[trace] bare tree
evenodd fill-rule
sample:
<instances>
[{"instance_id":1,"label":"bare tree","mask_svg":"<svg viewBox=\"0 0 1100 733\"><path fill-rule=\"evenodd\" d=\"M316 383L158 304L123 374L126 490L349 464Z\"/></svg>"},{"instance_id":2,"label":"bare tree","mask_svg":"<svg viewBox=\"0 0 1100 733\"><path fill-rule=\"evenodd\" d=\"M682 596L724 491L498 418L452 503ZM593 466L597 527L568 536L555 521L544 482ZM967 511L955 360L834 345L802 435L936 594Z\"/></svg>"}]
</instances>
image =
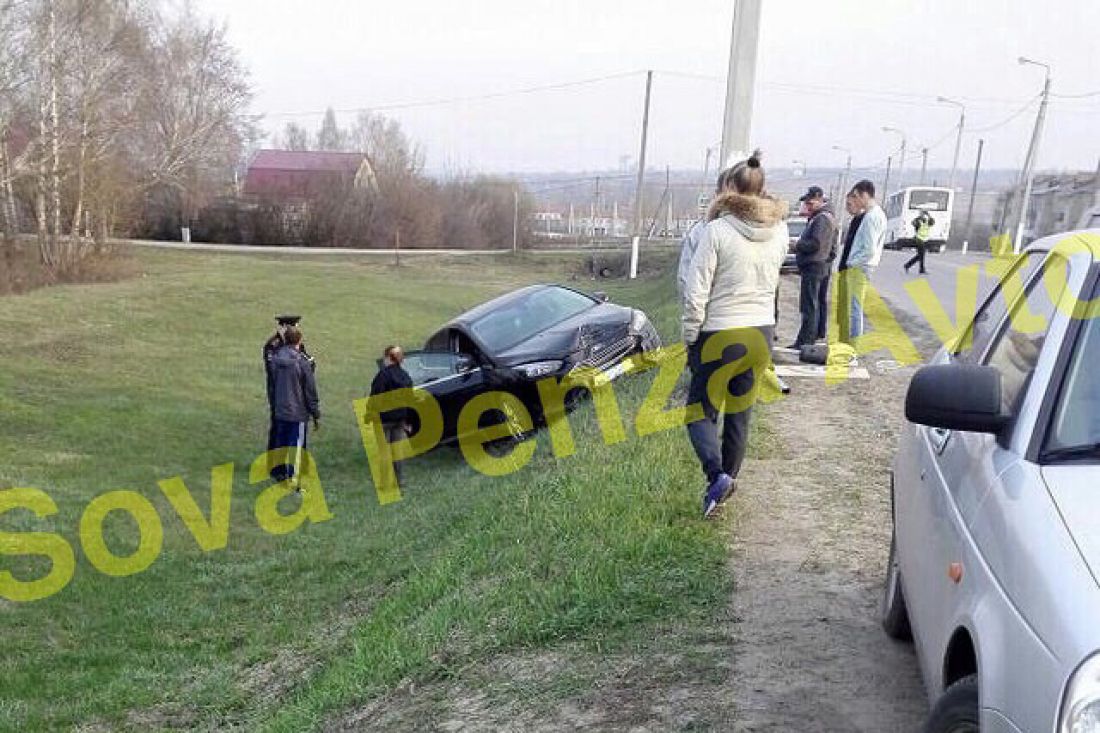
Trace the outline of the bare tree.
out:
<instances>
[{"instance_id":1,"label":"bare tree","mask_svg":"<svg viewBox=\"0 0 1100 733\"><path fill-rule=\"evenodd\" d=\"M311 136L308 130L303 126L294 122L288 122L285 126L281 140L277 147L292 151L303 151L310 150L311 140Z\"/></svg>"},{"instance_id":2,"label":"bare tree","mask_svg":"<svg viewBox=\"0 0 1100 733\"><path fill-rule=\"evenodd\" d=\"M348 144L348 134L340 128L337 122L334 110L330 106L326 111L316 138L316 145L318 150L331 151L346 151Z\"/></svg>"}]
</instances>

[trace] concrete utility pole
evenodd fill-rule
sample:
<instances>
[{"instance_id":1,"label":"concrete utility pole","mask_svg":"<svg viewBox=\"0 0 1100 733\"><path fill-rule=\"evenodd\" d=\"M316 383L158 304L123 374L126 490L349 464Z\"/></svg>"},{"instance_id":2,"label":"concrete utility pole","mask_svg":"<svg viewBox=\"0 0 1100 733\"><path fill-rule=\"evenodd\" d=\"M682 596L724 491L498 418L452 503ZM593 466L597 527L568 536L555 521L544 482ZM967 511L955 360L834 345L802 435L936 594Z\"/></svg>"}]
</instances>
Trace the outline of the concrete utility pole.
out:
<instances>
[{"instance_id":1,"label":"concrete utility pole","mask_svg":"<svg viewBox=\"0 0 1100 733\"><path fill-rule=\"evenodd\" d=\"M885 132L892 132L898 134L901 138L900 157L897 171L898 185L899 189L904 186L904 181L903 174L906 156L907 140L907 135L903 130L893 127L885 126L881 129ZM884 196L889 196L889 190L884 190Z\"/></svg>"},{"instance_id":2,"label":"concrete utility pole","mask_svg":"<svg viewBox=\"0 0 1100 733\"><path fill-rule=\"evenodd\" d=\"M647 71L642 123L640 149L636 186L634 208L634 223L629 275L630 279L636 279L637 273L639 250L639 244L643 222L643 190L646 161L647 141L653 74L653 70Z\"/></svg>"},{"instance_id":3,"label":"concrete utility pole","mask_svg":"<svg viewBox=\"0 0 1100 733\"><path fill-rule=\"evenodd\" d=\"M519 193L517 188L514 192L514 210L513 233L513 245L512 249L514 253L518 252L518 235L519 213Z\"/></svg>"},{"instance_id":4,"label":"concrete utility pole","mask_svg":"<svg viewBox=\"0 0 1100 733\"><path fill-rule=\"evenodd\" d=\"M727 168L747 156L750 149L750 138L755 86L755 78L763 0L735 0L721 150L720 167Z\"/></svg>"},{"instance_id":5,"label":"concrete utility pole","mask_svg":"<svg viewBox=\"0 0 1100 733\"><path fill-rule=\"evenodd\" d=\"M851 168L851 149L837 145L833 145L831 149L847 153L845 169L841 178L840 189L838 193L838 197L846 194L849 183Z\"/></svg>"},{"instance_id":6,"label":"concrete utility pole","mask_svg":"<svg viewBox=\"0 0 1100 733\"><path fill-rule=\"evenodd\" d=\"M878 199L884 203L888 197L889 186L892 164L892 156L887 157L887 163L885 176L881 193Z\"/></svg>"},{"instance_id":7,"label":"concrete utility pole","mask_svg":"<svg viewBox=\"0 0 1100 733\"><path fill-rule=\"evenodd\" d=\"M963 253L967 252L969 240L972 234L972 228L973 214L976 197L981 163L984 145L984 139L979 139L978 144L977 155L975 163L971 189L971 193L964 232Z\"/></svg>"},{"instance_id":8,"label":"concrete utility pole","mask_svg":"<svg viewBox=\"0 0 1100 733\"><path fill-rule=\"evenodd\" d=\"M1051 67L1047 64L1020 56L1018 62L1022 65L1036 65L1045 68L1045 78L1041 101L1021 177L1022 191L1013 244L1014 253L1019 253L1022 247L1023 232L1026 225L1029 202L1033 184L1034 172L1048 104L1051 84Z\"/></svg>"},{"instance_id":9,"label":"concrete utility pole","mask_svg":"<svg viewBox=\"0 0 1100 733\"><path fill-rule=\"evenodd\" d=\"M920 185L924 185L926 178L927 162L929 149L926 147L922 147L922 161L920 177L919 182Z\"/></svg>"},{"instance_id":10,"label":"concrete utility pole","mask_svg":"<svg viewBox=\"0 0 1100 733\"><path fill-rule=\"evenodd\" d=\"M961 145L965 124L965 105L955 100L940 96L937 101L941 103L953 105L960 109L960 115L957 130L956 140L951 171L948 183L948 188L954 188L960 153Z\"/></svg>"}]
</instances>

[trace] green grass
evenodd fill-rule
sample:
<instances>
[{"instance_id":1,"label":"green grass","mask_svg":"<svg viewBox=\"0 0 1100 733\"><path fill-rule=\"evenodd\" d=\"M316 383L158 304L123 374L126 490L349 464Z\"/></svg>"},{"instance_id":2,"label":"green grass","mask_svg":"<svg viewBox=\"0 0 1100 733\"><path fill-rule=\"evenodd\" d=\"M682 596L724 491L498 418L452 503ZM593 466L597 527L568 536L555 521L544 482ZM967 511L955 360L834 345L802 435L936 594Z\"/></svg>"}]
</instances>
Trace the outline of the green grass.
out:
<instances>
[{"instance_id":1,"label":"green grass","mask_svg":"<svg viewBox=\"0 0 1100 733\"><path fill-rule=\"evenodd\" d=\"M356 262L145 253L140 277L115 284L58 287L0 300L0 326L8 344L0 361L0 487L31 486L49 492L61 511L45 521L19 509L0 517L0 531L55 531L71 542L78 558L75 578L59 595L24 605L0 600L0 729L41 729L95 722L114 728L244 727L291 731L309 729L350 706L367 702L403 681L458 677L467 665L504 651L545 648L563 642L633 638L656 625L705 618L728 600L722 531L696 519L699 475L682 430L639 438L628 429L653 374L626 379L616 388L630 436L626 444L604 446L588 404L572 417L578 450L572 458L553 458L546 433L538 433L536 457L522 471L500 479L476 474L452 447L438 450L408 466L402 503L379 507L350 405L369 385L378 353L390 341L416 346L448 317L488 297L524 283L566 279L571 267L563 260L539 258L413 261L400 268ZM264 485L248 485L247 468L264 447L267 426L260 347L277 311L301 311L308 344L317 358L324 421L312 445L332 520L277 537L262 532L253 515L253 501ZM136 490L155 503L165 530L164 549L148 571L124 578L102 576L84 558L77 536L78 519L90 498L115 488ZM229 548L203 554L157 487L159 480L180 475L207 513L211 466L229 462L236 464ZM600 286L616 301L646 308L669 340L676 340L676 304L670 276ZM137 547L135 525L117 512L105 523L109 545L121 555ZM30 579L49 569L43 558L0 556L0 568Z\"/></svg>"}]
</instances>

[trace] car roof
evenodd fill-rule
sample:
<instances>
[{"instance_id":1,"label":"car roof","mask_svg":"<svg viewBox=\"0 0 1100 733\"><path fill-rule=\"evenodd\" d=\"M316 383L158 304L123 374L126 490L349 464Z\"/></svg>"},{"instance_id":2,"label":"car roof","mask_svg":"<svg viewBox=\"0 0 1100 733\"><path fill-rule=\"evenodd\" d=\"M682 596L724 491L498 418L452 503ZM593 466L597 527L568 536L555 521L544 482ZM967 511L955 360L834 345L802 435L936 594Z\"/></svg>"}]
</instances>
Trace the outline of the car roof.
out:
<instances>
[{"instance_id":1,"label":"car roof","mask_svg":"<svg viewBox=\"0 0 1100 733\"><path fill-rule=\"evenodd\" d=\"M563 288L559 285L544 283L524 287L502 295L474 307L450 320L443 328L458 326L468 326L485 315L501 307L523 299L535 292L551 288Z\"/></svg>"},{"instance_id":2,"label":"car roof","mask_svg":"<svg viewBox=\"0 0 1100 733\"><path fill-rule=\"evenodd\" d=\"M1027 246L1026 250L1038 249L1051 251L1055 249L1058 244L1066 240L1072 240L1073 244L1079 246L1083 251L1087 251L1091 256L1093 261L1100 261L1100 229L1089 229L1085 230L1073 230L1044 237L1034 241Z\"/></svg>"}]
</instances>

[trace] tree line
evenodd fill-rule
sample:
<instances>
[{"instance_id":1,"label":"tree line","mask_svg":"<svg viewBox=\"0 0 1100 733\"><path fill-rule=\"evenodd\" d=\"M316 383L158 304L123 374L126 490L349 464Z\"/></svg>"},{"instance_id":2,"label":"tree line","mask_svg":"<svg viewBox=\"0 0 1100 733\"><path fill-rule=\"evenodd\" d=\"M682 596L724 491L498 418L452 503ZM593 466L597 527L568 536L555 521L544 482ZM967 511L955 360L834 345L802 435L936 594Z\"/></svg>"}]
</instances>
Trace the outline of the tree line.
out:
<instances>
[{"instance_id":1,"label":"tree line","mask_svg":"<svg viewBox=\"0 0 1100 733\"><path fill-rule=\"evenodd\" d=\"M375 247L506 247L512 244L515 184L485 177L435 180L424 173L424 155L393 120L363 113L345 130L330 111L315 134L293 123L275 138L279 148L362 152L370 161L376 184L365 188L341 186L314 196L296 224L286 202L245 200L238 195L250 154L258 145L258 119L247 112L252 94L247 71L221 25L201 16L189 3L164 0L0 0L0 240L10 244L18 234L33 235L42 264L53 273L74 269L91 253L102 251L111 237L179 238L181 226L189 226L201 241ZM528 203L521 197L521 222Z\"/></svg>"},{"instance_id":2,"label":"tree line","mask_svg":"<svg viewBox=\"0 0 1100 733\"><path fill-rule=\"evenodd\" d=\"M253 122L246 113L251 93L246 71L228 41L225 28L199 16L190 4L126 0L0 0L0 229L6 239L21 232L35 234L42 263L54 272L74 268L92 251L102 248L110 236L140 232L155 206L173 205L184 211L198 211L213 197L231 189L234 171L253 134Z\"/></svg>"}]
</instances>

